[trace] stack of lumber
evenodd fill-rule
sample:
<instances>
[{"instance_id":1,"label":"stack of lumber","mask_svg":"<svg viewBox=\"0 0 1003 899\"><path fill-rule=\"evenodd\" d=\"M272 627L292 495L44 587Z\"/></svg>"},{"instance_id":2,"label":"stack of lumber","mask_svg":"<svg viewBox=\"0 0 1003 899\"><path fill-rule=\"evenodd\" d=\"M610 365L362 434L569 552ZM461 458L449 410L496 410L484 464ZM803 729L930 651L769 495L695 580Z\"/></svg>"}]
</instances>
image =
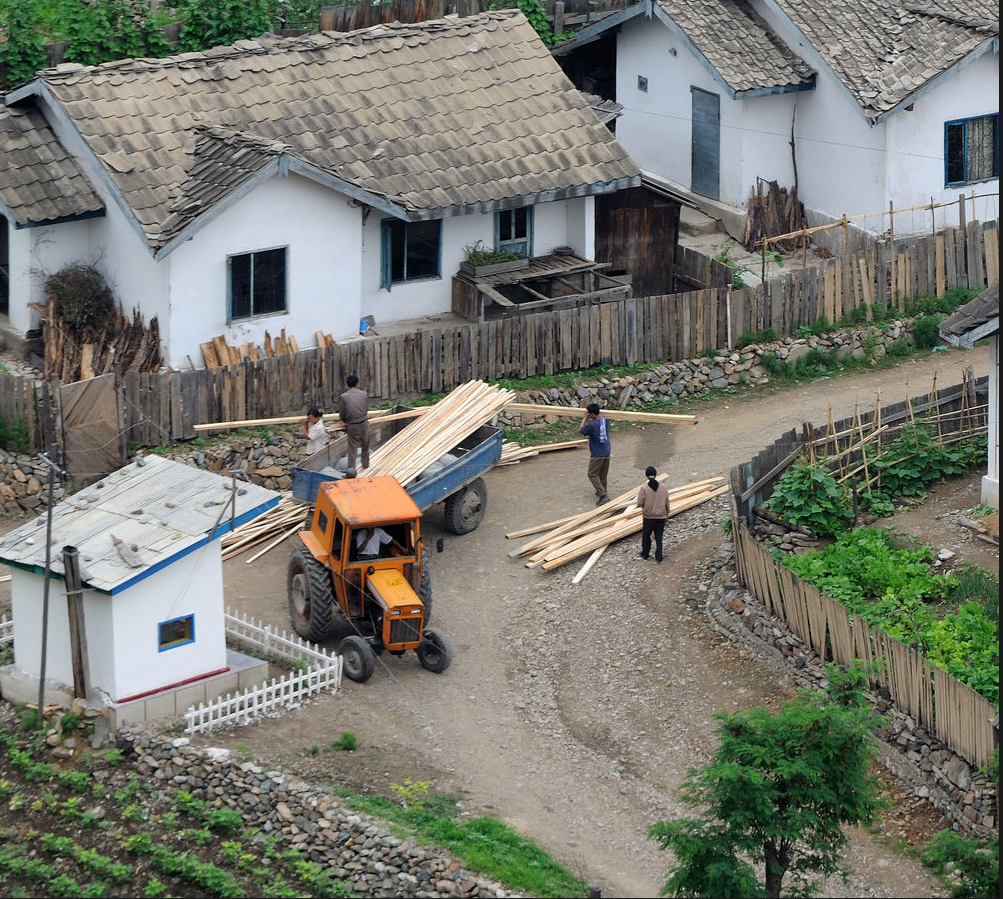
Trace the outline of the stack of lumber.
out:
<instances>
[{"instance_id":1,"label":"stack of lumber","mask_svg":"<svg viewBox=\"0 0 1003 899\"><path fill-rule=\"evenodd\" d=\"M257 546L268 543L246 562L251 562L293 534L309 526L306 517L307 511L303 504L293 499L290 492L282 492L278 505L266 513L227 533L221 539L222 557L224 561Z\"/></svg>"},{"instance_id":2,"label":"stack of lumber","mask_svg":"<svg viewBox=\"0 0 1003 899\"><path fill-rule=\"evenodd\" d=\"M544 533L509 553L510 557L527 556L526 567L552 570L584 555L593 553L622 538L640 531L642 527L642 510L635 505L638 487L593 510L508 534L509 539L521 537L540 532ZM720 483L725 479L717 476L684 485L670 490L670 518L725 492L728 488ZM663 481L666 475L660 475L657 480Z\"/></svg>"},{"instance_id":3,"label":"stack of lumber","mask_svg":"<svg viewBox=\"0 0 1003 899\"><path fill-rule=\"evenodd\" d=\"M162 364L158 322L155 316L146 328L138 311L134 311L131 319L124 314L120 307L116 307L106 319L100 331L79 328L59 314L55 300L49 296L44 306L33 304L41 313L44 326L44 373L47 378L55 376L63 384L87 379L110 372L114 363L119 363L125 371L157 372Z\"/></svg>"},{"instance_id":4,"label":"stack of lumber","mask_svg":"<svg viewBox=\"0 0 1003 899\"><path fill-rule=\"evenodd\" d=\"M515 464L523 459L533 457L546 452L577 448L587 444L587 439L583 438L564 442L524 447L510 441L504 441L498 466Z\"/></svg>"},{"instance_id":5,"label":"stack of lumber","mask_svg":"<svg viewBox=\"0 0 1003 899\"><path fill-rule=\"evenodd\" d=\"M256 361L267 357L288 356L300 351L295 337L291 336L287 337L283 328L278 337L272 338L269 332L265 332L263 347L250 343L237 346L228 345L224 336L220 335L207 342L200 344L206 368L217 368L239 363L246 360ZM318 346L334 345L334 340L318 331ZM319 342L323 335L324 343Z\"/></svg>"},{"instance_id":6,"label":"stack of lumber","mask_svg":"<svg viewBox=\"0 0 1003 899\"><path fill-rule=\"evenodd\" d=\"M461 385L371 453L367 476L393 475L403 487L416 479L426 468L499 413L513 400L514 392L477 380Z\"/></svg>"}]
</instances>

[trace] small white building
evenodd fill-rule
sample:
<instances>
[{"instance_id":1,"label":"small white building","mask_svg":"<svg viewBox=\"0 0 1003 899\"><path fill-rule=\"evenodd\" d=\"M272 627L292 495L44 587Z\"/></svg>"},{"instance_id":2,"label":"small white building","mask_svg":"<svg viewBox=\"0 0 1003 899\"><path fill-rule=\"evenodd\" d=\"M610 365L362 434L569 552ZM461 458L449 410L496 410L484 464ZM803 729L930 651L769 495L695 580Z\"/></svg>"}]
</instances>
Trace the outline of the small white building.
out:
<instances>
[{"instance_id":1,"label":"small white building","mask_svg":"<svg viewBox=\"0 0 1003 899\"><path fill-rule=\"evenodd\" d=\"M989 221L998 215L999 4L988 0L958 0L949 4L877 5L866 0L749 0L646 0L587 26L553 52L584 58L563 66L577 73L583 89L596 89L589 72L603 73L606 98L622 105L615 136L650 180L678 190L741 234L745 209L759 178L796 188L812 224L886 211L948 202L968 195L967 218ZM959 222L956 205L933 212L919 208L894 218L895 235L926 233ZM887 216L853 224L880 233L888 228Z\"/></svg>"},{"instance_id":2,"label":"small white building","mask_svg":"<svg viewBox=\"0 0 1003 899\"><path fill-rule=\"evenodd\" d=\"M977 341L988 338L989 348L988 439L988 459L987 472L982 481L981 502L998 510L999 503L999 283L998 281L968 303L958 309L940 324L939 331L942 338L953 345L971 349Z\"/></svg>"},{"instance_id":3,"label":"small white building","mask_svg":"<svg viewBox=\"0 0 1003 899\"><path fill-rule=\"evenodd\" d=\"M280 39L266 38L160 59L127 59L95 66L59 65L6 95L0 105L4 165L0 167L0 275L9 269L9 284L0 278L0 324L21 339L38 326L44 277L76 262L99 268L126 313L137 309L147 323L156 316L165 364L186 369L202 358L200 345L221 334L231 345L264 344L265 332L311 338L319 331L340 340L358 335L363 316L384 324L451 312L453 276L474 245L533 257L569 245L580 258L595 259L595 196L640 184L638 169L562 71L520 11L504 10L474 16Z\"/></svg>"},{"instance_id":4,"label":"small white building","mask_svg":"<svg viewBox=\"0 0 1003 899\"><path fill-rule=\"evenodd\" d=\"M0 670L0 688L6 701L37 703L42 657L43 617L46 621L45 698L66 705L73 696L82 666L83 688L89 703L111 709L115 725L184 713L189 706L266 679L268 664L227 649L225 638L221 536L278 504L276 492L154 456L142 457L64 500L53 509L51 525L46 514L7 534L0 543L0 561L10 566L14 637L14 663ZM71 628L70 601L66 594L63 548L75 547L79 561L82 616L76 629ZM50 527L48 612L45 616L47 534ZM75 650L82 661L76 682L73 661Z\"/></svg>"}]
</instances>

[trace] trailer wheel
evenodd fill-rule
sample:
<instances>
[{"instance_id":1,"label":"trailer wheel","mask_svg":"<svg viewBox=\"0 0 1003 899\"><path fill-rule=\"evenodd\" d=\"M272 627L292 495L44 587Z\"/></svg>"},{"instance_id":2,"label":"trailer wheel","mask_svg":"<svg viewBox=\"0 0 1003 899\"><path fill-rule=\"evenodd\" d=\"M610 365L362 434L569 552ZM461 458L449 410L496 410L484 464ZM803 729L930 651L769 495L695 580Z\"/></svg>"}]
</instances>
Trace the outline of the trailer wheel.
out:
<instances>
[{"instance_id":1,"label":"trailer wheel","mask_svg":"<svg viewBox=\"0 0 1003 899\"><path fill-rule=\"evenodd\" d=\"M293 552L289 561L287 582L289 611L294 629L299 636L313 642L320 642L327 634L333 616L333 598L330 572L312 557L306 549L300 548Z\"/></svg>"},{"instance_id":2,"label":"trailer wheel","mask_svg":"<svg viewBox=\"0 0 1003 899\"><path fill-rule=\"evenodd\" d=\"M375 656L371 647L367 641L358 635L349 635L339 643L337 651L343 660L343 673L355 682L366 682L373 674L375 663Z\"/></svg>"},{"instance_id":3,"label":"trailer wheel","mask_svg":"<svg viewBox=\"0 0 1003 899\"><path fill-rule=\"evenodd\" d=\"M416 651L420 664L426 669L435 673L441 673L448 668L452 660L452 649L450 643L443 634L434 629L429 628L424 631L423 638Z\"/></svg>"},{"instance_id":4,"label":"trailer wheel","mask_svg":"<svg viewBox=\"0 0 1003 899\"><path fill-rule=\"evenodd\" d=\"M479 525L485 514L487 503L487 488L483 478L477 478L463 489L453 494L445 500L444 509L445 522L448 529L453 533L460 535L471 532Z\"/></svg>"},{"instance_id":5,"label":"trailer wheel","mask_svg":"<svg viewBox=\"0 0 1003 899\"><path fill-rule=\"evenodd\" d=\"M426 628L430 620L433 601L430 571L425 556L422 556L419 595L425 610L424 619L424 624Z\"/></svg>"}]
</instances>

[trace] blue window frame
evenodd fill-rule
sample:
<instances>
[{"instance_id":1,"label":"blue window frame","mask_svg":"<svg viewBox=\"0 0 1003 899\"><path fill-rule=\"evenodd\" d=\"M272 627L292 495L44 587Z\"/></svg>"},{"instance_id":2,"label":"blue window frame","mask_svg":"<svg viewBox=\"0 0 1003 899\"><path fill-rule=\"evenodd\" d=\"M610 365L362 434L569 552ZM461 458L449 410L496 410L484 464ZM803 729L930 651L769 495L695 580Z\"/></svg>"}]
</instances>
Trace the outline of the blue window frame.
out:
<instances>
[{"instance_id":1,"label":"blue window frame","mask_svg":"<svg viewBox=\"0 0 1003 899\"><path fill-rule=\"evenodd\" d=\"M158 651L163 652L195 641L194 614L184 616L158 623Z\"/></svg>"},{"instance_id":2,"label":"blue window frame","mask_svg":"<svg viewBox=\"0 0 1003 899\"><path fill-rule=\"evenodd\" d=\"M945 185L950 187L999 178L999 170L998 113L995 114L952 121L945 124Z\"/></svg>"},{"instance_id":3,"label":"blue window frame","mask_svg":"<svg viewBox=\"0 0 1003 899\"><path fill-rule=\"evenodd\" d=\"M228 256L228 322L287 311L287 249L283 247Z\"/></svg>"},{"instance_id":4,"label":"blue window frame","mask_svg":"<svg viewBox=\"0 0 1003 899\"><path fill-rule=\"evenodd\" d=\"M500 252L511 252L523 257L532 255L533 221L533 207L522 207L515 209L502 211L495 213L495 249Z\"/></svg>"},{"instance_id":5,"label":"blue window frame","mask_svg":"<svg viewBox=\"0 0 1003 899\"><path fill-rule=\"evenodd\" d=\"M412 222L389 218L381 222L381 287L390 290L392 285L440 277L441 265L442 221L438 220Z\"/></svg>"}]
</instances>

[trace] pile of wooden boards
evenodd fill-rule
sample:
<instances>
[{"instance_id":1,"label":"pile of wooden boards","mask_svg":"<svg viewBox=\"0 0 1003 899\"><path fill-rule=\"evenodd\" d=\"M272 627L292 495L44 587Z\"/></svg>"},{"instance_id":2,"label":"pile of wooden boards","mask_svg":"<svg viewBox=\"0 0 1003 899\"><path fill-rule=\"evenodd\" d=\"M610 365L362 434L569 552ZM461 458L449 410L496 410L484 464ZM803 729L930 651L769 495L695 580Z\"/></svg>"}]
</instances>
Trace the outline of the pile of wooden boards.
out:
<instances>
[{"instance_id":1,"label":"pile of wooden boards","mask_svg":"<svg viewBox=\"0 0 1003 899\"><path fill-rule=\"evenodd\" d=\"M246 561L250 563L293 534L309 526L308 514L310 510L301 503L293 499L289 492L282 492L277 506L266 513L227 533L221 538L222 560L226 560L262 544L268 543Z\"/></svg>"},{"instance_id":2,"label":"pile of wooden boards","mask_svg":"<svg viewBox=\"0 0 1003 899\"><path fill-rule=\"evenodd\" d=\"M515 464L524 459L534 457L544 452L556 451L577 448L587 445L587 439L583 438L563 442L530 446L523 446L510 441L503 441L501 455L498 464L500 466Z\"/></svg>"},{"instance_id":3,"label":"pile of wooden boards","mask_svg":"<svg viewBox=\"0 0 1003 899\"><path fill-rule=\"evenodd\" d=\"M511 402L515 395L513 391L475 380L461 385L371 453L367 476L392 475L405 487L417 478L426 468L499 413Z\"/></svg>"},{"instance_id":4,"label":"pile of wooden boards","mask_svg":"<svg viewBox=\"0 0 1003 899\"><path fill-rule=\"evenodd\" d=\"M227 343L224 337L220 335L207 342L200 344L205 366L213 369L239 363L246 360L255 361L268 357L289 356L299 352L298 344L294 336L287 337L283 328L278 337L272 338L269 332L265 332L263 347L250 343L239 346L232 346ZM334 340L318 331L318 346L334 345ZM324 343L319 342L323 336Z\"/></svg>"},{"instance_id":5,"label":"pile of wooden boards","mask_svg":"<svg viewBox=\"0 0 1003 899\"><path fill-rule=\"evenodd\" d=\"M155 316L146 327L138 311L134 311L131 319L124 314L120 307L116 308L98 334L82 334L73 324L59 316L54 299L50 297L43 307L35 304L41 313L44 324L44 373L47 378L54 376L65 384L87 379L110 372L114 363L119 363L124 371L157 372L162 364L158 322Z\"/></svg>"},{"instance_id":6,"label":"pile of wooden boards","mask_svg":"<svg viewBox=\"0 0 1003 899\"><path fill-rule=\"evenodd\" d=\"M593 554L589 568L609 544L642 530L642 510L636 506L638 487L592 510L505 535L511 539L542 532L539 536L509 553L510 557L527 556L526 567L552 570L584 555ZM728 488L720 483L725 479L719 476L694 482L669 490L670 518L725 492ZM667 476L661 475L657 480L662 481Z\"/></svg>"}]
</instances>

